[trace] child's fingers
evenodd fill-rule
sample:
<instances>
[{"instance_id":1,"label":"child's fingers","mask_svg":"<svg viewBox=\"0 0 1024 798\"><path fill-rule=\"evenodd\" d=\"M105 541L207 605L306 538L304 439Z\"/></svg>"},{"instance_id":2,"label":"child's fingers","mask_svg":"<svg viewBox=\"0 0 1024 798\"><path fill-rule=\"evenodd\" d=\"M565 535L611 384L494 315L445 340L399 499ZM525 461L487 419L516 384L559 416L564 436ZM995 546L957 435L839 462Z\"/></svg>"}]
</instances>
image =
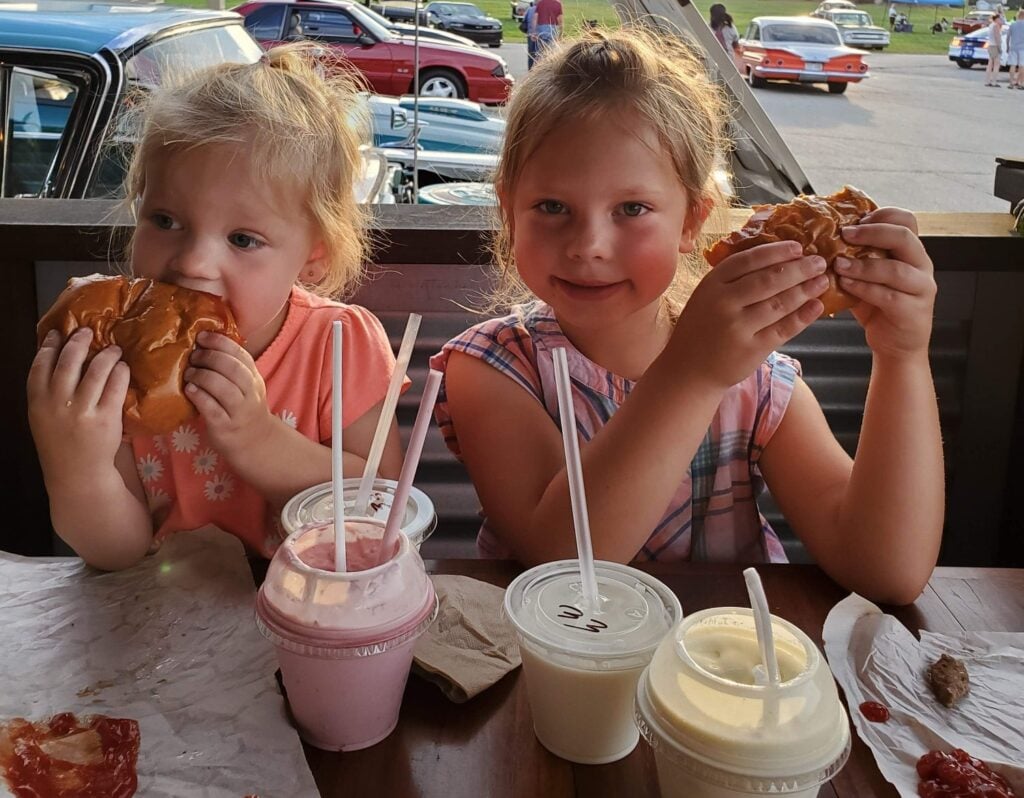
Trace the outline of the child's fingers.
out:
<instances>
[{"instance_id":1,"label":"child's fingers","mask_svg":"<svg viewBox=\"0 0 1024 798\"><path fill-rule=\"evenodd\" d=\"M58 355L50 383L51 390L56 394L70 397L75 391L82 377L82 367L87 357L94 332L89 328L79 328L69 337Z\"/></svg>"},{"instance_id":2,"label":"child's fingers","mask_svg":"<svg viewBox=\"0 0 1024 798\"><path fill-rule=\"evenodd\" d=\"M902 226L908 228L913 234L917 235L919 231L916 216L911 212L902 208L890 207L882 207L866 215L860 220L860 224L888 223Z\"/></svg>"},{"instance_id":3,"label":"child's fingers","mask_svg":"<svg viewBox=\"0 0 1024 798\"><path fill-rule=\"evenodd\" d=\"M745 275L763 268L789 262L801 257L803 253L802 245L797 242L789 241L780 241L757 246L747 250L733 254L723 260L712 272L725 282L733 282L741 278Z\"/></svg>"},{"instance_id":4,"label":"child's fingers","mask_svg":"<svg viewBox=\"0 0 1024 798\"><path fill-rule=\"evenodd\" d=\"M211 426L216 426L225 422L229 417L227 412L217 399L204 389L193 383L186 383L185 391L188 398L195 406L201 417Z\"/></svg>"},{"instance_id":5,"label":"child's fingers","mask_svg":"<svg viewBox=\"0 0 1024 798\"><path fill-rule=\"evenodd\" d=\"M233 340L223 334L206 331L201 333L197 337L197 343L201 349L195 351L208 350L214 350L226 353L243 362L253 362L251 356L243 347Z\"/></svg>"},{"instance_id":6,"label":"child's fingers","mask_svg":"<svg viewBox=\"0 0 1024 798\"><path fill-rule=\"evenodd\" d=\"M871 246L890 251L892 259L905 262L916 268L929 272L933 271L933 266L921 240L913 231L904 225L884 223L863 224L845 227L841 231L845 241L855 244Z\"/></svg>"},{"instance_id":7,"label":"child's fingers","mask_svg":"<svg viewBox=\"0 0 1024 798\"><path fill-rule=\"evenodd\" d=\"M755 336L766 349L775 349L781 346L803 331L822 315L824 304L819 299L811 299L804 302L795 310L770 324L757 332Z\"/></svg>"},{"instance_id":8,"label":"child's fingers","mask_svg":"<svg viewBox=\"0 0 1024 798\"><path fill-rule=\"evenodd\" d=\"M90 363L83 376L75 393L75 401L81 404L81 409L89 408L100 403L111 374L121 358L121 349L116 346L109 346L97 353Z\"/></svg>"},{"instance_id":9,"label":"child's fingers","mask_svg":"<svg viewBox=\"0 0 1024 798\"><path fill-rule=\"evenodd\" d=\"M97 405L101 412L119 413L123 407L130 380L130 368L125 361L118 360L113 366L107 379Z\"/></svg>"},{"instance_id":10,"label":"child's fingers","mask_svg":"<svg viewBox=\"0 0 1024 798\"><path fill-rule=\"evenodd\" d=\"M219 372L204 368L189 367L184 374L186 382L186 392L192 387L200 389L215 400L220 407L229 412L244 400L244 395L241 388L236 384ZM190 393L189 398L193 399Z\"/></svg>"},{"instance_id":11,"label":"child's fingers","mask_svg":"<svg viewBox=\"0 0 1024 798\"><path fill-rule=\"evenodd\" d=\"M829 284L828 278L821 274L748 307L744 311L744 315L754 329L760 331L771 327L800 309L811 300L818 301L817 298L825 291Z\"/></svg>"},{"instance_id":12,"label":"child's fingers","mask_svg":"<svg viewBox=\"0 0 1024 798\"><path fill-rule=\"evenodd\" d=\"M900 291L887 284L869 282L840 276L840 287L848 294L877 308L891 318L896 318L910 311L912 305L920 300L918 296Z\"/></svg>"},{"instance_id":13,"label":"child's fingers","mask_svg":"<svg viewBox=\"0 0 1024 798\"><path fill-rule=\"evenodd\" d=\"M928 296L935 294L935 284L931 275L904 262L885 258L872 258L858 259L836 258L835 269L838 276L886 286L900 292L917 296Z\"/></svg>"},{"instance_id":14,"label":"child's fingers","mask_svg":"<svg viewBox=\"0 0 1024 798\"><path fill-rule=\"evenodd\" d=\"M27 381L27 392L29 402L35 401L47 391L61 347L61 339L59 333L55 330L51 330L45 337L31 364Z\"/></svg>"},{"instance_id":15,"label":"child's fingers","mask_svg":"<svg viewBox=\"0 0 1024 798\"><path fill-rule=\"evenodd\" d=\"M743 307L749 307L777 296L786 291L814 281L816 277L823 277L826 267L826 261L818 255L811 255L763 268L748 274L733 283L734 288L742 292Z\"/></svg>"},{"instance_id":16,"label":"child's fingers","mask_svg":"<svg viewBox=\"0 0 1024 798\"><path fill-rule=\"evenodd\" d=\"M253 373L248 364L236 357L234 353L221 350L200 347L195 349L190 357L190 364L195 367L214 371L226 378L244 392L253 380Z\"/></svg>"}]
</instances>

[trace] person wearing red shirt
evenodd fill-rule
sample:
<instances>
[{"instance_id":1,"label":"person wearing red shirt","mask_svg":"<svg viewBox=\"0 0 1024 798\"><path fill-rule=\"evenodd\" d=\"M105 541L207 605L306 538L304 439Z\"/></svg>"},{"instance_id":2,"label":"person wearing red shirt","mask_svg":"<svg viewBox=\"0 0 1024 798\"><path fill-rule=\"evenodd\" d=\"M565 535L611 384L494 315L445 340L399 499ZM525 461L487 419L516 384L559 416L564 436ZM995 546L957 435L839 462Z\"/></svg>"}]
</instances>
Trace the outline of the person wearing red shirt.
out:
<instances>
[{"instance_id":1,"label":"person wearing red shirt","mask_svg":"<svg viewBox=\"0 0 1024 798\"><path fill-rule=\"evenodd\" d=\"M540 0L536 3L535 24L538 45L538 56L548 47L554 44L561 35L563 20L563 8L560 0Z\"/></svg>"}]
</instances>

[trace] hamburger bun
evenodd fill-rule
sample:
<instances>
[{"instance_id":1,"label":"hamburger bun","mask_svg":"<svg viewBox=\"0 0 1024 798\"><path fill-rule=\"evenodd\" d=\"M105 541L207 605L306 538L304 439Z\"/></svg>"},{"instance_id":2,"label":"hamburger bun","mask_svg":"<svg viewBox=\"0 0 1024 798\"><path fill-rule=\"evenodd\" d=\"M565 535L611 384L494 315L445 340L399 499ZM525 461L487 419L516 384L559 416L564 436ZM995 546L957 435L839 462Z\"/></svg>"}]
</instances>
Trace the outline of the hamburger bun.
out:
<instances>
[{"instance_id":1,"label":"hamburger bun","mask_svg":"<svg viewBox=\"0 0 1024 798\"><path fill-rule=\"evenodd\" d=\"M93 330L87 362L103 348L115 344L122 349L122 358L130 367L130 382L124 404L123 417L125 434L165 434L196 415L195 407L184 395L184 374L199 333L205 331L221 333L241 343L236 323L227 305L216 295L151 280L98 274L73 279L36 326L40 346L48 331L56 330L66 339L78 328L87 327Z\"/></svg>"},{"instance_id":2,"label":"hamburger bun","mask_svg":"<svg viewBox=\"0 0 1024 798\"><path fill-rule=\"evenodd\" d=\"M856 224L865 216L879 206L865 194L849 185L829 196L801 195L786 204L754 206L754 213L741 229L723 238L703 252L712 268L730 255L770 242L790 240L802 243L804 255L819 255L825 259L829 286L819 298L825 306L822 316L831 316L840 311L854 306L859 300L840 290L834 268L835 259L840 256L852 259L861 259L887 256L886 252L877 248L850 244L843 240L840 230L845 226Z\"/></svg>"}]
</instances>

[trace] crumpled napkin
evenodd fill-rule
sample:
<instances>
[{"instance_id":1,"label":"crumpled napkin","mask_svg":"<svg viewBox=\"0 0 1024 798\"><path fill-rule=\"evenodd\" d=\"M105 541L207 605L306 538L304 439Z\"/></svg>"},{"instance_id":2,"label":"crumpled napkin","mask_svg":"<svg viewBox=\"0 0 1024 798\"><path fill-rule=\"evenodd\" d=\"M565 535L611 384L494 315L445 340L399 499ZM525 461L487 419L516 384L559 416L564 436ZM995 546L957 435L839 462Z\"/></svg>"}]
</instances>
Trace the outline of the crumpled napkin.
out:
<instances>
[{"instance_id":1,"label":"crumpled napkin","mask_svg":"<svg viewBox=\"0 0 1024 798\"><path fill-rule=\"evenodd\" d=\"M449 699L462 704L494 684L522 663L512 626L501 616L504 589L464 576L436 575L432 577L439 604L437 619L416 643L412 672L436 684Z\"/></svg>"}]
</instances>

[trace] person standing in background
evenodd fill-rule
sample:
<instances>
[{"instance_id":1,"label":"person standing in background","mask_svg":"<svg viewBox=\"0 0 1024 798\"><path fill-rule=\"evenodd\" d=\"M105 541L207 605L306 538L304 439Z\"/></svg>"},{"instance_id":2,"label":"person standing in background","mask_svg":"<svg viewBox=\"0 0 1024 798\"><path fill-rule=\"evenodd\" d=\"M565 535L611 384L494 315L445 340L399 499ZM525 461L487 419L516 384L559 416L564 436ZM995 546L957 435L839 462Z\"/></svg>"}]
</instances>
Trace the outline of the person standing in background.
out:
<instances>
[{"instance_id":1,"label":"person standing in background","mask_svg":"<svg viewBox=\"0 0 1024 798\"><path fill-rule=\"evenodd\" d=\"M1007 61L1009 68L1009 88L1024 89L1024 6L1017 13L1016 20L1009 24L1007 34Z\"/></svg>"},{"instance_id":2,"label":"person standing in background","mask_svg":"<svg viewBox=\"0 0 1024 798\"><path fill-rule=\"evenodd\" d=\"M998 79L1002 56L1002 41L1003 19L1001 13L995 13L988 29L988 63L986 69L986 86L998 87Z\"/></svg>"},{"instance_id":3,"label":"person standing in background","mask_svg":"<svg viewBox=\"0 0 1024 798\"><path fill-rule=\"evenodd\" d=\"M739 42L739 35L732 18L723 4L717 3L711 6L709 10L710 18L710 26L719 42L731 57L741 75L745 74L745 68L743 64Z\"/></svg>"},{"instance_id":4,"label":"person standing in background","mask_svg":"<svg viewBox=\"0 0 1024 798\"><path fill-rule=\"evenodd\" d=\"M895 3L891 3L888 12L888 16L890 25L890 29L894 29L897 15L897 11Z\"/></svg>"},{"instance_id":5,"label":"person standing in background","mask_svg":"<svg viewBox=\"0 0 1024 798\"><path fill-rule=\"evenodd\" d=\"M544 50L551 46L561 37L563 28L563 8L560 0L539 0L536 4L537 56L541 55Z\"/></svg>"},{"instance_id":6,"label":"person standing in background","mask_svg":"<svg viewBox=\"0 0 1024 798\"><path fill-rule=\"evenodd\" d=\"M530 4L526 11L523 19L522 28L526 33L527 37L527 66L528 70L533 68L538 52L538 39L536 29L536 0L531 0Z\"/></svg>"}]
</instances>

